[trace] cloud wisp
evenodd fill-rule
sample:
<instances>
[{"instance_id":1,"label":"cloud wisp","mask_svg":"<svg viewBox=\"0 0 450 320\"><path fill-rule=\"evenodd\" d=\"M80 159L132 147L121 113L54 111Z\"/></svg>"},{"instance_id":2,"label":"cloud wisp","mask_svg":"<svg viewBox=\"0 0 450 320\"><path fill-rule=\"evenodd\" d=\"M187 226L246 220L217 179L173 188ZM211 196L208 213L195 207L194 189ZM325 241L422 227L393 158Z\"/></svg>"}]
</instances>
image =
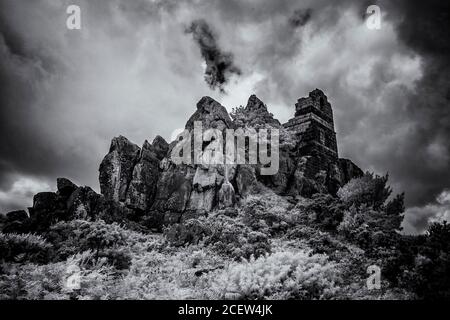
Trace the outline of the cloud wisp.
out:
<instances>
[{"instance_id":1,"label":"cloud wisp","mask_svg":"<svg viewBox=\"0 0 450 320\"><path fill-rule=\"evenodd\" d=\"M194 20L185 31L187 33L192 34L193 38L199 47L206 66L205 71L205 80L212 90L217 88L223 92L225 92L224 86L228 83L229 79L232 75L241 75L241 71L235 64L233 54L229 52L224 52L218 45L215 34L205 20Z\"/></svg>"}]
</instances>

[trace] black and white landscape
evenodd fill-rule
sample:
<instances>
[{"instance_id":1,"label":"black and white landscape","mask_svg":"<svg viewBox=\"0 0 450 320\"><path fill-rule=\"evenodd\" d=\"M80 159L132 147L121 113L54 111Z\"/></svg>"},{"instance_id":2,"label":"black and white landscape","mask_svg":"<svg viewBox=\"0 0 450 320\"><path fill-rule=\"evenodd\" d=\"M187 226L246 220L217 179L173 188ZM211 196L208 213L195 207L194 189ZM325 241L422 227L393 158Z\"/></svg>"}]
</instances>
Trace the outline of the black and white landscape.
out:
<instances>
[{"instance_id":1,"label":"black and white landscape","mask_svg":"<svg viewBox=\"0 0 450 320\"><path fill-rule=\"evenodd\" d=\"M226 0L192 1L126 0L18 1L0 0L0 261L0 300L121 299L366 299L433 300L450 298L450 185L450 43L448 39L449 5L438 1L356 1Z\"/></svg>"}]
</instances>

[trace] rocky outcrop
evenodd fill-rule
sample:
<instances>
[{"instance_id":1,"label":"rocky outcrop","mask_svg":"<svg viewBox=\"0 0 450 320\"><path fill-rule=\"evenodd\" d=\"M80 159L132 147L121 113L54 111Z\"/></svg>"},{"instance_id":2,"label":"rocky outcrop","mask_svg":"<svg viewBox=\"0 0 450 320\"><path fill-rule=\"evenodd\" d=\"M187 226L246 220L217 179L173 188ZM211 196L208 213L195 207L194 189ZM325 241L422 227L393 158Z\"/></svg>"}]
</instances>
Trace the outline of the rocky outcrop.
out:
<instances>
[{"instance_id":1,"label":"rocky outcrop","mask_svg":"<svg viewBox=\"0 0 450 320\"><path fill-rule=\"evenodd\" d=\"M177 166L167 160L165 163L165 170L162 172L158 181L158 187L154 203L150 214L154 216L156 227L162 222L170 223L179 221L183 212L186 210L191 194L193 187L193 178L195 174L194 168L190 166L184 165Z\"/></svg>"},{"instance_id":2,"label":"rocky outcrop","mask_svg":"<svg viewBox=\"0 0 450 320\"><path fill-rule=\"evenodd\" d=\"M89 219L93 218L103 211L105 207L105 199L103 195L98 194L93 190L90 187L85 186L81 187L78 187L70 196L67 203L67 209L70 217L76 219Z\"/></svg>"},{"instance_id":3,"label":"rocky outcrop","mask_svg":"<svg viewBox=\"0 0 450 320\"><path fill-rule=\"evenodd\" d=\"M219 209L231 208L235 205L236 201L235 195L235 191L233 185L227 180L223 182L218 194L219 198L218 200L219 206L218 204Z\"/></svg>"},{"instance_id":4,"label":"rocky outcrop","mask_svg":"<svg viewBox=\"0 0 450 320\"><path fill-rule=\"evenodd\" d=\"M175 165L168 154L167 158L163 159L161 163L162 170L157 184L158 186L154 203L151 209L152 223L157 225L158 223L167 224L175 223L189 218L207 214L218 205L219 197L219 192L224 180L224 169L223 165L192 164ZM201 122L203 130L211 129L217 129L223 132L227 129L234 126L225 108L216 101L209 97L203 97L197 104L197 110L186 123L185 128L189 130L194 130L194 122L198 121ZM234 176L235 168L231 168L230 175ZM202 143L203 150L209 143ZM171 147L175 146L172 142Z\"/></svg>"},{"instance_id":5,"label":"rocky outcrop","mask_svg":"<svg viewBox=\"0 0 450 320\"><path fill-rule=\"evenodd\" d=\"M112 139L110 150L103 160L100 166L100 182L101 192L107 201L120 202L142 215L149 211L155 200L158 180L160 176L160 162L167 155L169 147L168 143L161 137L157 136L151 145L148 141L145 141L141 149L123 136Z\"/></svg>"},{"instance_id":6,"label":"rocky outcrop","mask_svg":"<svg viewBox=\"0 0 450 320\"><path fill-rule=\"evenodd\" d=\"M226 109L219 103L213 99L209 97L205 96L197 103L197 109L195 113L190 117L185 126L185 129L192 130L194 127L194 122L198 121L202 122L203 129L212 128L222 130L233 127L233 123Z\"/></svg>"},{"instance_id":7,"label":"rocky outcrop","mask_svg":"<svg viewBox=\"0 0 450 320\"><path fill-rule=\"evenodd\" d=\"M269 113L267 107L257 96L253 94L250 97L245 108L241 108L234 116L234 122L235 126L244 128L245 127L249 127L257 129L270 127L279 128L281 127L281 123L273 117L273 114Z\"/></svg>"},{"instance_id":8,"label":"rocky outcrop","mask_svg":"<svg viewBox=\"0 0 450 320\"><path fill-rule=\"evenodd\" d=\"M79 187L69 180L65 178L58 178L57 181L57 194L61 197L65 199L68 199L73 192Z\"/></svg>"},{"instance_id":9,"label":"rocky outcrop","mask_svg":"<svg viewBox=\"0 0 450 320\"><path fill-rule=\"evenodd\" d=\"M140 157L138 162L134 167L131 181L130 181L126 196L126 204L131 208L145 212L153 203L156 193L157 183L159 176L159 164L160 160L158 157L158 151L146 141L145 141L141 151ZM161 156L160 152L159 156Z\"/></svg>"},{"instance_id":10,"label":"rocky outcrop","mask_svg":"<svg viewBox=\"0 0 450 320\"><path fill-rule=\"evenodd\" d=\"M29 209L29 213L30 219L28 225L29 231L35 232L39 232L47 229L51 225L61 220L65 220L69 218L69 215L67 211L67 204L64 198L59 197L57 193L49 192L43 192L36 194L33 198L33 206Z\"/></svg>"},{"instance_id":11,"label":"rocky outcrop","mask_svg":"<svg viewBox=\"0 0 450 320\"><path fill-rule=\"evenodd\" d=\"M258 182L255 173L255 168L250 165L238 165L237 169L235 181L237 188L237 192L241 197L245 197L250 194L258 192Z\"/></svg>"},{"instance_id":12,"label":"rocky outcrop","mask_svg":"<svg viewBox=\"0 0 450 320\"><path fill-rule=\"evenodd\" d=\"M118 201L125 201L128 188L132 178L134 167L139 159L140 149L138 146L132 143L127 138L120 136L112 140L109 152L105 157L102 162L99 169L100 173L99 177L101 193L104 195L107 200Z\"/></svg>"},{"instance_id":13,"label":"rocky outcrop","mask_svg":"<svg viewBox=\"0 0 450 320\"><path fill-rule=\"evenodd\" d=\"M167 156L169 145L166 141L165 139L158 135L157 135L153 141L152 144L153 150L155 154L157 159L160 161Z\"/></svg>"},{"instance_id":14,"label":"rocky outcrop","mask_svg":"<svg viewBox=\"0 0 450 320\"><path fill-rule=\"evenodd\" d=\"M108 153L104 158L99 169L101 195L87 186L79 187L66 178L57 178L57 192L47 192L36 194L28 214L24 211L12 212L2 219L3 229L12 232L42 231L58 221L73 219L93 219L100 218L106 221L124 223L132 222L146 228L161 230L163 226L174 225L209 213L214 210L232 216L236 216L241 200L251 194L259 193L262 188L269 188L281 195L310 197L316 193L329 193L334 196L339 188L352 179L363 175L362 170L349 160L338 158L331 105L321 90L314 90L308 97L299 99L296 105L295 117L283 125L270 114L266 105L254 95L250 96L245 108L241 107L233 112L233 121L222 105L210 97L201 98L194 113L186 123L185 128L193 131L195 121L201 121L203 132L208 129L218 129L225 135L225 129L246 128L280 130L279 171L269 176L261 174L261 164L199 164L195 163L175 164L170 152L179 141L174 141L169 145L162 137L156 136L152 143L145 141L141 149L122 135L113 139ZM192 136L181 143L193 145ZM209 145L211 141L201 141L203 150Z\"/></svg>"}]
</instances>

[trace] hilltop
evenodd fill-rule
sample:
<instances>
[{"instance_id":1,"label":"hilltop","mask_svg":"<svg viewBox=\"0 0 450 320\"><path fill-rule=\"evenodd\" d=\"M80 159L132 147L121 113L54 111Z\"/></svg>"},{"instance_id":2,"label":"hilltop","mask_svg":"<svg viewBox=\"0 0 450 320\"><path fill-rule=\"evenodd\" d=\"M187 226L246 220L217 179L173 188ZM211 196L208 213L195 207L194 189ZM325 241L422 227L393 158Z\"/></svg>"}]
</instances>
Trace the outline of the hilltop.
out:
<instances>
[{"instance_id":1,"label":"hilltop","mask_svg":"<svg viewBox=\"0 0 450 320\"><path fill-rule=\"evenodd\" d=\"M433 224L427 235L413 237L400 235L404 209L403 194L392 196L387 177L364 172L350 160L339 157L332 108L327 96L317 89L297 101L293 118L283 125L270 113L267 106L255 95L251 95L246 106L237 108L230 115L221 104L209 97L202 97L185 126L189 133L199 121L204 129L215 129L222 133L229 129L265 129L269 132L279 132L279 167L275 174L265 175L261 164L206 165L202 164L176 164L171 158L179 140L168 142L159 136L139 147L123 136L113 137L110 148L99 167L100 195L88 186L78 186L65 178L57 179L57 191L35 194L32 208L8 213L0 222L0 252L3 263L0 272L1 298L40 299L174 299L236 299L397 299L449 297L448 260L450 227L445 224ZM375 283L375 289L367 286L369 266L381 271L380 283ZM201 144L203 151L213 144L212 139ZM190 138L181 143L194 143ZM245 152L248 157L250 152L247 146Z\"/></svg>"}]
</instances>

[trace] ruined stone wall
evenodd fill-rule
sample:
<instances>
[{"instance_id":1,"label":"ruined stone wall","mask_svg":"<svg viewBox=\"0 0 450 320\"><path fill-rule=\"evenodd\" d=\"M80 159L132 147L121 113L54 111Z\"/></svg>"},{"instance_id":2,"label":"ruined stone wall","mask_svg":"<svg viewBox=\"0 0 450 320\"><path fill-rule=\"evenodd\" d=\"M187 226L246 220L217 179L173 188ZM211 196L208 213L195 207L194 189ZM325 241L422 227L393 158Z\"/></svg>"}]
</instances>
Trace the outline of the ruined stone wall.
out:
<instances>
[{"instance_id":1,"label":"ruined stone wall","mask_svg":"<svg viewBox=\"0 0 450 320\"><path fill-rule=\"evenodd\" d=\"M294 134L297 140L298 156L312 156L308 162L306 176L313 177L322 170L327 171L331 163L336 163L338 159L338 154L336 136L334 129L333 113L330 104L322 91L316 89L307 97L299 99L296 105L296 110L295 117L286 122L283 126Z\"/></svg>"}]
</instances>

